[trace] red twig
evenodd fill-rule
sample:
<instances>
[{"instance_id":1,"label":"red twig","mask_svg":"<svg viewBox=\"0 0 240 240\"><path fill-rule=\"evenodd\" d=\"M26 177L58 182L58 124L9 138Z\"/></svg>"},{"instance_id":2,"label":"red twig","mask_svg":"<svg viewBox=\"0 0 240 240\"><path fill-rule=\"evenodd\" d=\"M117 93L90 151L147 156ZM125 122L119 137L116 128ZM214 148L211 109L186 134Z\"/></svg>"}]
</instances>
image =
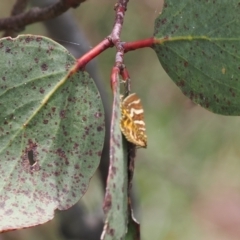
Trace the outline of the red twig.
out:
<instances>
[{"instance_id":1,"label":"red twig","mask_svg":"<svg viewBox=\"0 0 240 240\"><path fill-rule=\"evenodd\" d=\"M70 76L79 70L84 68L88 62L89 62L97 56L102 52L109 48L113 46L112 42L107 38L106 38L96 46L89 51L76 61L76 63L72 68L69 73L69 77Z\"/></svg>"},{"instance_id":2,"label":"red twig","mask_svg":"<svg viewBox=\"0 0 240 240\"><path fill-rule=\"evenodd\" d=\"M114 93L116 92L117 88L118 81L120 69L118 68L120 67L114 66L111 73L111 87Z\"/></svg>"},{"instance_id":3,"label":"red twig","mask_svg":"<svg viewBox=\"0 0 240 240\"><path fill-rule=\"evenodd\" d=\"M110 47L114 46L113 45L111 41L107 38L106 38L96 46L85 54L80 58L77 61L77 63L76 68L79 69L84 68L86 64L102 52Z\"/></svg>"},{"instance_id":4,"label":"red twig","mask_svg":"<svg viewBox=\"0 0 240 240\"><path fill-rule=\"evenodd\" d=\"M0 19L0 31L9 29L13 30L18 29L16 30L23 28L27 25L37 22L47 20L58 16L65 12L70 8L75 8L81 4L83 2L87 0L60 0L57 2L47 7L41 9L36 7L31 9L27 12L22 13L15 16Z\"/></svg>"},{"instance_id":5,"label":"red twig","mask_svg":"<svg viewBox=\"0 0 240 240\"><path fill-rule=\"evenodd\" d=\"M119 0L115 7L116 14L115 21L113 28L113 29L110 35L95 47L79 59L78 58L77 62L71 70L69 75L71 75L80 69L83 69L87 63L98 55L106 49L115 45L116 49L117 49L115 65L119 67L119 73L123 63L123 59L124 49L120 40L120 35L123 23L125 12L127 8L127 4L129 0ZM113 86L115 83L110 84Z\"/></svg>"},{"instance_id":6,"label":"red twig","mask_svg":"<svg viewBox=\"0 0 240 240\"><path fill-rule=\"evenodd\" d=\"M120 40L120 36L124 19L124 16L127 9L127 4L129 0L119 0L115 7L116 14L114 26L111 35L110 33L110 37L117 50L115 62L116 62L116 65L120 65L123 63L123 59L124 49Z\"/></svg>"},{"instance_id":7,"label":"red twig","mask_svg":"<svg viewBox=\"0 0 240 240\"><path fill-rule=\"evenodd\" d=\"M123 81L125 82L129 80L130 78L130 77L127 69L124 65L123 68L121 72L120 73Z\"/></svg>"},{"instance_id":8,"label":"red twig","mask_svg":"<svg viewBox=\"0 0 240 240\"><path fill-rule=\"evenodd\" d=\"M140 48L151 47L152 47L155 42L154 38L152 37L150 38L141 40L130 42L121 43L124 49L125 54L126 52L135 50Z\"/></svg>"}]
</instances>

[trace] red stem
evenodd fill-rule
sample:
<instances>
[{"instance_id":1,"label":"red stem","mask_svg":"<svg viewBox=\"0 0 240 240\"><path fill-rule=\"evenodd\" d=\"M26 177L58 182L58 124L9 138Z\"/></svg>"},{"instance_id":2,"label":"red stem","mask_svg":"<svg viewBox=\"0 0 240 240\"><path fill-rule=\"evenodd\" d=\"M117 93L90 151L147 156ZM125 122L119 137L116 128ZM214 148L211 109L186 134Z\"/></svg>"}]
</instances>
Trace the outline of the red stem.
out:
<instances>
[{"instance_id":1,"label":"red stem","mask_svg":"<svg viewBox=\"0 0 240 240\"><path fill-rule=\"evenodd\" d=\"M107 49L114 46L111 40L112 39L106 38L96 46L85 54L80 58L78 59L76 63L71 70L69 75L71 75L77 71L84 68L88 62L89 62L101 53ZM135 50L141 48L148 47L152 47L155 42L154 38L147 38L149 39L145 39L131 42L122 43L120 42L121 45L125 53L129 51ZM119 68L118 73L122 70L123 79L127 78L127 73L125 68L123 67L121 62L116 62L116 63L115 67ZM110 84L113 86L115 83Z\"/></svg>"},{"instance_id":2,"label":"red stem","mask_svg":"<svg viewBox=\"0 0 240 240\"><path fill-rule=\"evenodd\" d=\"M89 51L80 58L78 59L76 64L75 65L75 69L76 71L85 67L85 65L97 56L102 52L109 48L113 46L112 42L107 38L105 39Z\"/></svg>"},{"instance_id":3,"label":"red stem","mask_svg":"<svg viewBox=\"0 0 240 240\"><path fill-rule=\"evenodd\" d=\"M124 18L125 13L127 9L127 5L129 0L118 0L118 2L115 6L116 15L115 20L115 21L112 32L111 31L110 37L117 50L115 61L115 63L119 65L120 67L123 62L124 49L123 48L120 40L120 36L123 24Z\"/></svg>"},{"instance_id":4,"label":"red stem","mask_svg":"<svg viewBox=\"0 0 240 240\"><path fill-rule=\"evenodd\" d=\"M130 78L127 68L126 69L125 65L120 73L123 81L125 81L125 82L129 80Z\"/></svg>"},{"instance_id":5,"label":"red stem","mask_svg":"<svg viewBox=\"0 0 240 240\"><path fill-rule=\"evenodd\" d=\"M152 47L155 42L154 38L152 36L151 38L135 41L131 42L127 42L122 44L125 53L129 51L132 51L140 48L151 47Z\"/></svg>"},{"instance_id":6,"label":"red stem","mask_svg":"<svg viewBox=\"0 0 240 240\"><path fill-rule=\"evenodd\" d=\"M111 81L111 87L114 94L116 93L117 86L118 82L119 73L120 71L118 66L114 66L112 69L110 81Z\"/></svg>"}]
</instances>

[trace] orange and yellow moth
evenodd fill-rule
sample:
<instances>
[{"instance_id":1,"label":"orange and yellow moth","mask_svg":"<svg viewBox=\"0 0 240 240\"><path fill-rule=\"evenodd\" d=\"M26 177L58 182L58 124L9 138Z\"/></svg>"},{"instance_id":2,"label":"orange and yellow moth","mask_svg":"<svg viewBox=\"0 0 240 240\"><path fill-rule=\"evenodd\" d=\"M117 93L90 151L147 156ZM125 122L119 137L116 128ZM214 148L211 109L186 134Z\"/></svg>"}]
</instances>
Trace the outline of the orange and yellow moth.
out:
<instances>
[{"instance_id":1,"label":"orange and yellow moth","mask_svg":"<svg viewBox=\"0 0 240 240\"><path fill-rule=\"evenodd\" d=\"M147 140L145 124L144 119L144 111L141 102L140 98L134 93L130 94L130 95L123 99L121 99L121 117L120 128L123 134L129 142L130 142L136 145L136 146L146 148L147 146Z\"/></svg>"}]
</instances>

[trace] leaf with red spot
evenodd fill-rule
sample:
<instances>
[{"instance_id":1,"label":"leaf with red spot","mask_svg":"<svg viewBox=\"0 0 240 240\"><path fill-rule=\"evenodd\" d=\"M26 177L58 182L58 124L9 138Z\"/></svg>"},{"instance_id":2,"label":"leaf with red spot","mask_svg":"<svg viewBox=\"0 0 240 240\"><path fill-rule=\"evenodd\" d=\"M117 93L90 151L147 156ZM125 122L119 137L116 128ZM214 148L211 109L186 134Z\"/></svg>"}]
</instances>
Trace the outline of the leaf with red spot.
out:
<instances>
[{"instance_id":1,"label":"leaf with red spot","mask_svg":"<svg viewBox=\"0 0 240 240\"><path fill-rule=\"evenodd\" d=\"M240 64L239 60L240 54L240 39L239 16L240 6L239 1L235 0L230 1L226 0L219 1L209 0L200 0L196 1L188 0L181 1L177 0L165 0L162 14L156 19L154 36L156 44L153 47L164 69L185 95L197 103L213 112L226 115L240 115Z\"/></svg>"},{"instance_id":2,"label":"leaf with red spot","mask_svg":"<svg viewBox=\"0 0 240 240\"><path fill-rule=\"evenodd\" d=\"M104 136L104 125L103 108L100 96L94 82L86 72L81 71L68 78L66 76L71 66L75 63L75 59L63 47L49 39L40 36L24 35L14 39L6 38L0 40L0 169L0 231L32 226L43 223L53 218L55 209L67 209L77 202L86 191L90 180L99 164Z\"/></svg>"},{"instance_id":3,"label":"leaf with red spot","mask_svg":"<svg viewBox=\"0 0 240 240\"><path fill-rule=\"evenodd\" d=\"M104 203L104 212L106 215L104 230L101 239L103 240L124 239L125 235L127 231L128 217L128 204L127 195L128 187L127 164L127 155L126 148L123 144L122 134L120 128L120 120L121 116L120 105L120 95L119 78L118 83L114 92L112 113L110 137L110 163L105 196Z\"/></svg>"}]
</instances>

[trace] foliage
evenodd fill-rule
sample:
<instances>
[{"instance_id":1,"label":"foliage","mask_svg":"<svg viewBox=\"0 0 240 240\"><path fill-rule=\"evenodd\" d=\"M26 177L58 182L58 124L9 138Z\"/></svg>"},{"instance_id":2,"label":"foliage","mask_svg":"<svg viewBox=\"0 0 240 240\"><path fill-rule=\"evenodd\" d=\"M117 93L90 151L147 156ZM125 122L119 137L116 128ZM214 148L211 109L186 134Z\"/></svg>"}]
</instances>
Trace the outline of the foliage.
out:
<instances>
[{"instance_id":1,"label":"foliage","mask_svg":"<svg viewBox=\"0 0 240 240\"><path fill-rule=\"evenodd\" d=\"M80 72L68 78L66 74L75 59L60 45L44 37L26 35L13 39L3 38L0 43L0 68L2 82L0 86L0 112L1 132L0 136L1 148L0 152L1 166L0 188L1 192L1 216L5 216L1 222L1 230L27 227L43 223L51 219L56 208L66 209L75 204L86 191L88 183L99 164L104 134L104 114L99 94L93 81L86 72Z\"/></svg>"},{"instance_id":2,"label":"foliage","mask_svg":"<svg viewBox=\"0 0 240 240\"><path fill-rule=\"evenodd\" d=\"M154 42L153 48L157 53L158 58L165 70L182 91L186 95L193 101L214 112L227 115L238 115L238 68L236 59L238 46L237 9L236 1L229 2L225 1L220 2L217 8L215 1L199 1L197 5L188 0L180 2L173 0L166 0L162 14L157 19L155 23ZM112 145L110 157L110 171L106 197L104 206L107 214L105 229L106 231L106 226L114 225L109 229L109 239L121 238L125 234L127 225L126 216L124 212L126 209L126 196L127 184L125 181L127 160L122 156L126 156L127 148L122 146L121 136L118 125L119 119L119 90L113 89L114 98L113 109L113 115L111 128L113 133L110 140ZM19 113L21 116L27 113L27 117L21 121L11 130L13 136L16 136L15 149L18 142L21 142L21 148L18 149L18 158L22 159L22 164L26 157L30 158L29 152L33 152L33 159L46 156L46 151L35 150L37 145L35 140L33 141L24 135L25 134L38 136L39 132L35 132L35 126L31 125L35 123L43 135L40 140L44 143L46 135L53 131L55 125L51 124L50 130L46 128L44 121L44 116L49 116L50 106L56 98L65 95L59 94L62 88L68 86L67 80L70 72L65 70L65 75L57 78L56 83L52 89L46 90L46 94L41 101L41 94L35 96L35 91L29 91L29 97L25 99L23 111ZM21 67L15 69L16 75L9 77L17 80L10 92L9 105L20 104L24 101L25 93L24 90L18 103L16 99L20 91L22 92L21 86L14 87L19 81L20 77L25 85L25 81L21 77L22 71L18 72ZM81 81L91 83L92 94L98 98L93 100L87 109L96 110L101 112L101 104L97 105L99 97L91 80L85 72L79 73L74 72L73 77ZM160 168L159 172L166 175L167 182L176 182L181 186L185 187L184 179L176 177L177 181L173 177L173 181L171 173L174 169L174 160L169 163L166 160L164 170L162 166L150 168L153 172ZM165 139L165 143L151 140L149 144L151 152L151 146L156 145L155 151L157 157L159 154L159 144L161 147L161 156L165 158L168 156L172 159L176 160L169 151L171 147L166 145L167 140ZM156 130L161 124L161 133L164 137L165 126L171 128L167 118L161 114L161 123L155 120L150 128L150 139L158 134ZM35 163L22 167L24 173L23 178L26 179L26 174L30 175L29 179L30 185L35 181L34 174L38 173L39 169L32 169L38 161L33 162ZM8 120L6 125L13 123L15 119L9 117L11 113L6 106L1 112L6 112L1 121ZM65 142L66 137L64 131L57 143L64 147L69 145L68 141ZM96 137L98 149L94 154L98 155L103 141L103 135ZM13 168L22 169L21 161L12 161ZM94 161L94 165L93 169L86 178L86 183L91 178L98 163ZM96 129L103 129L103 118L99 122L95 120ZM211 147L204 140L209 153L214 151L214 144L210 141ZM77 128L80 128L81 124L72 116L67 120L79 124ZM176 152L177 157L181 156L181 149L175 146L174 152ZM194 185L194 169L188 178ZM174 237L178 234L172 233L169 229L169 234L165 234L166 238ZM2 135L3 142L9 142L10 137L6 135ZM124 181L124 190L122 195L117 189L121 186ZM125 203L121 207L118 215L113 215L119 207L119 203ZM188 125L185 125L186 132L180 132L181 136L189 133ZM176 199L180 199L185 198L175 191ZM71 125L67 125L67 128L76 138L74 129L68 129ZM192 143L194 148L198 149L200 156L204 155L198 147ZM226 14L225 8L231 9L232 14ZM47 85L42 86L40 81L39 89L45 89ZM58 208L64 208L69 206L59 204ZM189 155L193 151L189 142ZM173 142L172 136L168 132L168 138ZM81 196L75 196L71 204ZM136 239L130 233L128 239ZM183 118L185 117L185 112L183 109L181 113ZM41 79L45 79L40 71L39 75ZM5 151L2 158L7 161ZM98 133L91 128L94 136ZM4 60L2 64L5 69L4 63L11 62ZM188 156L189 162L191 167L191 156ZM34 121L35 117L43 121ZM185 121L180 119L179 122L186 124ZM21 181L17 181L17 186L21 185ZM111 192L111 201L109 201L109 192ZM118 152L112 150L117 146ZM66 52L62 56L70 56ZM53 64L51 60L46 66ZM84 100L85 91L81 96ZM86 184L83 189L83 194L86 189ZM133 231L138 227L133 225ZM77 88L72 90L73 92L78 91ZM156 98L157 94L150 95ZM145 152L142 156L148 157ZM71 182L71 180L66 179L66 182ZM55 209L57 204L50 209ZM118 220L120 215L123 220ZM91 94L91 100L95 98ZM27 66L31 63L26 61ZM161 102L158 106L157 107L161 108ZM50 153L49 159L53 158ZM58 120L53 119L52 123ZM60 48L56 44L56 49ZM84 103L81 107L86 107ZM75 107L69 111L74 111ZM17 137L22 135L22 139ZM152 160L148 158L150 164ZM7 175L3 174L4 179ZM68 65L74 65L73 62ZM78 80L72 80L73 83ZM15 109L14 106L9 109ZM195 165L201 164L195 162ZM168 186L173 183L167 183ZM164 230L161 234L164 236ZM94 108L91 107L93 102ZM71 68L67 66L67 70ZM64 106L64 98L62 101ZM117 233L118 229L121 233ZM45 108L44 103L47 103ZM75 76L79 74L78 78ZM0 105L3 107L7 105ZM59 120L61 122L61 115ZM57 124L61 126L62 123ZM179 142L182 140L178 138ZM91 150L92 146L88 148ZM67 152L70 153L72 149ZM49 69L55 69L55 67Z\"/></svg>"},{"instance_id":3,"label":"foliage","mask_svg":"<svg viewBox=\"0 0 240 240\"><path fill-rule=\"evenodd\" d=\"M240 90L239 77L238 50L240 46L239 37L240 31L238 25L238 11L239 1L222 1L217 3L213 1L200 1L195 4L191 1L182 1L180 4L179 1L170 0L165 2L164 11L157 19L155 23L155 31L154 36L158 39L159 43L154 46L159 59L165 70L185 95L195 102L208 109L216 113L227 115L240 115L239 103L240 95L239 88ZM232 14L226 14L226 6L228 10Z\"/></svg>"}]
</instances>

